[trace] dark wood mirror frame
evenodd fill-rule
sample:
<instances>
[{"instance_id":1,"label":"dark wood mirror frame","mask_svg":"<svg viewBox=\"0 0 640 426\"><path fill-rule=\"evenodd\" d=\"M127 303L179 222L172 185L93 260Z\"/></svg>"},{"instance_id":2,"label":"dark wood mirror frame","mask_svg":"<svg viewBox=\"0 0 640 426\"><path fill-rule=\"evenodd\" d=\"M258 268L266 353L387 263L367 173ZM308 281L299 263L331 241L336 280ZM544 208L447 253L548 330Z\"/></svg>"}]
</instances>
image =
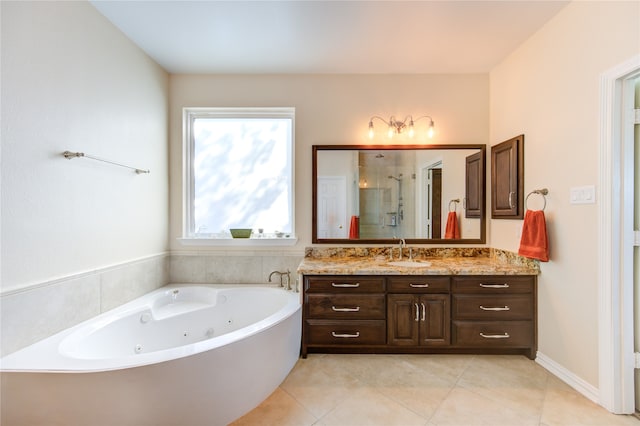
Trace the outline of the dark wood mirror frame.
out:
<instances>
[{"instance_id":1,"label":"dark wood mirror frame","mask_svg":"<svg viewBox=\"0 0 640 426\"><path fill-rule=\"evenodd\" d=\"M470 150L478 149L480 158L476 165L480 177L477 188L472 189L478 197L476 201L478 208L476 212L479 216L480 238L450 239L436 238L432 239L416 238L405 238L407 244L486 244L486 174L485 170L486 160L486 145L478 144L450 144L446 145L312 145L312 242L319 244L382 244L397 243L398 239L389 238L371 239L325 238L318 238L318 151L348 151L423 150Z\"/></svg>"}]
</instances>

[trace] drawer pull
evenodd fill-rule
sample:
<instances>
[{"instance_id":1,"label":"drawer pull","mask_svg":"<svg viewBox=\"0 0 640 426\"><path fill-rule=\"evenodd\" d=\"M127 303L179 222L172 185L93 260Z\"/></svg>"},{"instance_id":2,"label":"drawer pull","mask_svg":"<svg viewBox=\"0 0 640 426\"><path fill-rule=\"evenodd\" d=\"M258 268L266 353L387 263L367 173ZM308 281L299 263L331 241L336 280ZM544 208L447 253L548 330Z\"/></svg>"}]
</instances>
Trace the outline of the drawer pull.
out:
<instances>
[{"instance_id":1,"label":"drawer pull","mask_svg":"<svg viewBox=\"0 0 640 426\"><path fill-rule=\"evenodd\" d=\"M342 308L338 308L334 306L332 306L332 310L335 312L359 312L360 308L359 306L352 308L346 307Z\"/></svg>"},{"instance_id":2,"label":"drawer pull","mask_svg":"<svg viewBox=\"0 0 640 426\"><path fill-rule=\"evenodd\" d=\"M424 284L416 284L410 283L409 286L413 288L428 288L429 286L429 284L428 283Z\"/></svg>"},{"instance_id":3,"label":"drawer pull","mask_svg":"<svg viewBox=\"0 0 640 426\"><path fill-rule=\"evenodd\" d=\"M422 316L421 321L423 321L423 323L426 319L426 308L424 303L421 303L422 309Z\"/></svg>"},{"instance_id":4,"label":"drawer pull","mask_svg":"<svg viewBox=\"0 0 640 426\"><path fill-rule=\"evenodd\" d=\"M480 283L479 286L485 288L509 288L509 284L505 283L506 284L486 284Z\"/></svg>"},{"instance_id":5,"label":"drawer pull","mask_svg":"<svg viewBox=\"0 0 640 426\"><path fill-rule=\"evenodd\" d=\"M359 331L354 334L340 333L333 332L331 333L334 338L358 338L360 335Z\"/></svg>"},{"instance_id":6,"label":"drawer pull","mask_svg":"<svg viewBox=\"0 0 640 426\"><path fill-rule=\"evenodd\" d=\"M354 284L346 283L336 283L332 282L332 287L349 288L356 288L360 286L360 283L352 283Z\"/></svg>"},{"instance_id":7,"label":"drawer pull","mask_svg":"<svg viewBox=\"0 0 640 426\"><path fill-rule=\"evenodd\" d=\"M486 307L482 305L481 305L478 307L482 310L487 311L508 311L510 310L509 306L506 305L502 307Z\"/></svg>"},{"instance_id":8,"label":"drawer pull","mask_svg":"<svg viewBox=\"0 0 640 426\"><path fill-rule=\"evenodd\" d=\"M482 337L488 339L506 339L510 338L510 335L509 334L505 332L504 334L485 334L481 332L480 335Z\"/></svg>"},{"instance_id":9,"label":"drawer pull","mask_svg":"<svg viewBox=\"0 0 640 426\"><path fill-rule=\"evenodd\" d=\"M417 303L414 303L416 309L416 313L415 320L417 323L419 320L419 307Z\"/></svg>"}]
</instances>

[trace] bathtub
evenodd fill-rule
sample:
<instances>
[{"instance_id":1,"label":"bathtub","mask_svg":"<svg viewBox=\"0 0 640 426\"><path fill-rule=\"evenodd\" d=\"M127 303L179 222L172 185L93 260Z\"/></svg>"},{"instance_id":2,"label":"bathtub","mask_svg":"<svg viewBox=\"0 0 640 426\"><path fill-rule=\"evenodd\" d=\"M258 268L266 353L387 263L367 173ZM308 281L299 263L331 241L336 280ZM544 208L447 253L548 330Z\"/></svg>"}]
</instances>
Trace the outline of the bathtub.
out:
<instances>
[{"instance_id":1,"label":"bathtub","mask_svg":"<svg viewBox=\"0 0 640 426\"><path fill-rule=\"evenodd\" d=\"M0 359L1 397L1 425L12 425L154 425L206 426L227 424L254 408L274 391L291 370L298 359L301 339L301 316L300 295L280 288L240 285L178 285L167 286Z\"/></svg>"}]
</instances>

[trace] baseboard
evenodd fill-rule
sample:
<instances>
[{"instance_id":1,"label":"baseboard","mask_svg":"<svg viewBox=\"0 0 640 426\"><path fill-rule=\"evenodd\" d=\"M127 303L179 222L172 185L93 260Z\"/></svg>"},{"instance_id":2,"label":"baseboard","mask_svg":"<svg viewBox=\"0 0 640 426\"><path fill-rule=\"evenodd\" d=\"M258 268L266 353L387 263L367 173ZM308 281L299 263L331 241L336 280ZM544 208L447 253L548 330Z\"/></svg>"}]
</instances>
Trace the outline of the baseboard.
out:
<instances>
[{"instance_id":1,"label":"baseboard","mask_svg":"<svg viewBox=\"0 0 640 426\"><path fill-rule=\"evenodd\" d=\"M535 361L551 373L584 396L595 403L600 405L600 396L599 389L577 376L575 374L553 360L540 352L538 352Z\"/></svg>"}]
</instances>

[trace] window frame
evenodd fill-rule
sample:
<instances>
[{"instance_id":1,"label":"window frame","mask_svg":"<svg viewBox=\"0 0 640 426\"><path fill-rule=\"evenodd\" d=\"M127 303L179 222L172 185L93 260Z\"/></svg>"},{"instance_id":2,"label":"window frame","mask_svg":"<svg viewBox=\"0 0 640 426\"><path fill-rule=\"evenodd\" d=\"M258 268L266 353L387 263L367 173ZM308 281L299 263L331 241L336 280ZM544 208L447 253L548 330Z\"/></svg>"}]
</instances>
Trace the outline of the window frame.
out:
<instances>
[{"instance_id":1,"label":"window frame","mask_svg":"<svg viewBox=\"0 0 640 426\"><path fill-rule=\"evenodd\" d=\"M295 245L297 241L295 226L295 107L265 107L255 108L233 107L184 107L182 123L183 127L183 139L182 162L183 171L182 222L182 237L177 239L184 245L237 246L278 246ZM287 154L290 160L290 173L289 177L291 186L290 203L291 230L290 237L274 238L252 238L240 239L199 236L194 233L194 193L195 181L193 164L194 160L195 141L193 131L193 124L196 119L203 118L226 118L284 118L291 119L291 138Z\"/></svg>"}]
</instances>

